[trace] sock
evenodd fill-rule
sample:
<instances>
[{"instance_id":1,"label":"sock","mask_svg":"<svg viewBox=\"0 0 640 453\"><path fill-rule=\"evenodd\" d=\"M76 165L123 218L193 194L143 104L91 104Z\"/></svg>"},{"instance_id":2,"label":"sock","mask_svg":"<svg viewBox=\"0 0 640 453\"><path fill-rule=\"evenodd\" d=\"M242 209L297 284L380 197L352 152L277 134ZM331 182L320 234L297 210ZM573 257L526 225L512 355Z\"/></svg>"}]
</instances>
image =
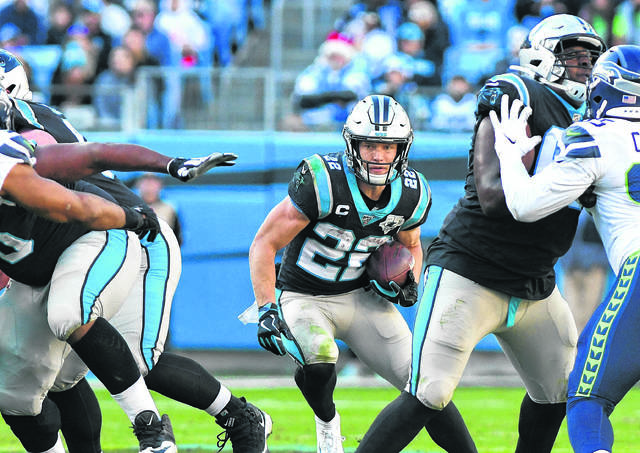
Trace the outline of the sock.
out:
<instances>
[{"instance_id":1,"label":"sock","mask_svg":"<svg viewBox=\"0 0 640 453\"><path fill-rule=\"evenodd\" d=\"M599 398L591 397L587 398L571 397L567 407L567 425L570 442L573 449L576 453L607 452L611 451L614 439L613 429L608 416L613 409L613 405Z\"/></svg>"},{"instance_id":2,"label":"sock","mask_svg":"<svg viewBox=\"0 0 640 453\"><path fill-rule=\"evenodd\" d=\"M399 396L381 411L372 424L357 448L356 452L367 453L398 453L412 441L429 420L435 417L440 412L423 405L415 396L403 391Z\"/></svg>"},{"instance_id":3,"label":"sock","mask_svg":"<svg viewBox=\"0 0 640 453\"><path fill-rule=\"evenodd\" d=\"M49 398L45 398L43 402L40 414L33 416L19 416L2 414L5 421L9 426L14 434L19 440L27 452L35 452L56 451L51 450L59 439L58 432L61 424L59 411L55 404Z\"/></svg>"},{"instance_id":4,"label":"sock","mask_svg":"<svg viewBox=\"0 0 640 453\"><path fill-rule=\"evenodd\" d=\"M116 329L103 318L98 318L83 337L71 346L87 366L102 383L112 395L121 393L132 385L141 376L134 358L126 342Z\"/></svg>"},{"instance_id":5,"label":"sock","mask_svg":"<svg viewBox=\"0 0 640 453\"><path fill-rule=\"evenodd\" d=\"M518 427L519 437L515 452L518 453L550 453L554 443L561 424L564 418L566 411L566 403L544 404L535 403L526 393L521 405Z\"/></svg>"},{"instance_id":6,"label":"sock","mask_svg":"<svg viewBox=\"0 0 640 453\"><path fill-rule=\"evenodd\" d=\"M221 390L221 383L198 363L192 359L175 354L164 352L156 364L145 378L148 388L174 400L205 411L213 404Z\"/></svg>"},{"instance_id":7,"label":"sock","mask_svg":"<svg viewBox=\"0 0 640 453\"><path fill-rule=\"evenodd\" d=\"M160 419L160 415L142 377L140 377L134 384L121 393L111 395L127 415L132 423L134 422L136 415L145 410L153 410Z\"/></svg>"},{"instance_id":8,"label":"sock","mask_svg":"<svg viewBox=\"0 0 640 453\"><path fill-rule=\"evenodd\" d=\"M204 410L214 417L224 410L226 406L230 403L232 396L231 392L225 387L221 386L220 392L213 402L209 407Z\"/></svg>"},{"instance_id":9,"label":"sock","mask_svg":"<svg viewBox=\"0 0 640 453\"><path fill-rule=\"evenodd\" d=\"M73 387L63 392L49 392L48 397L55 403L59 410L62 424L62 432L69 453L102 453L100 440L102 416L99 404L95 394L85 378Z\"/></svg>"},{"instance_id":10,"label":"sock","mask_svg":"<svg viewBox=\"0 0 640 453\"><path fill-rule=\"evenodd\" d=\"M332 420L336 413L333 395L337 380L335 364L329 363L324 363L320 364L306 365L297 368L294 378L304 397L316 416L323 421L328 422Z\"/></svg>"},{"instance_id":11,"label":"sock","mask_svg":"<svg viewBox=\"0 0 640 453\"><path fill-rule=\"evenodd\" d=\"M445 408L427 422L425 427L430 436L435 443L447 452L466 453L477 453L477 448L460 413L454 403L450 401Z\"/></svg>"}]
</instances>

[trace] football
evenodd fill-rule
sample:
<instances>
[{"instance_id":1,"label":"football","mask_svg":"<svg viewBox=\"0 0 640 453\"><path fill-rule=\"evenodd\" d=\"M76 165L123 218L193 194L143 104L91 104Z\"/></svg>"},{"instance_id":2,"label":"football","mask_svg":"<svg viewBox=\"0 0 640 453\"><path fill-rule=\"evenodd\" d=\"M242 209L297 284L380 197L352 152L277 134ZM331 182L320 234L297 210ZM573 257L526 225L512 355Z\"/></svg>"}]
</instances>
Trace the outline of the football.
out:
<instances>
[{"instance_id":1,"label":"football","mask_svg":"<svg viewBox=\"0 0 640 453\"><path fill-rule=\"evenodd\" d=\"M391 241L384 244L371 254L366 264L366 270L369 276L370 280L376 280L384 289L390 289L389 283L393 281L402 287L406 283L408 272L414 268L415 260L408 248L398 241Z\"/></svg>"}]
</instances>

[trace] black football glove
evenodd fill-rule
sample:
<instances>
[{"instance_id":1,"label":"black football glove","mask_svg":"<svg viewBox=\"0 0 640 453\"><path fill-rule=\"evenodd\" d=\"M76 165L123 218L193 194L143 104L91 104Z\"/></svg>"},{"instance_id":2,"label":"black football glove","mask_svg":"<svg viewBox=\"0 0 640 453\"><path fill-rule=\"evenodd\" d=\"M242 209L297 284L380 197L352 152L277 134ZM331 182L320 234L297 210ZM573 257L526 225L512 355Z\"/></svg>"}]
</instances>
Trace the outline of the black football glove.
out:
<instances>
[{"instance_id":1,"label":"black football glove","mask_svg":"<svg viewBox=\"0 0 640 453\"><path fill-rule=\"evenodd\" d=\"M157 217L154 211L147 206L138 206L131 208L122 206L121 208L125 211L125 224L123 228L135 232L140 239L143 239L148 233L147 241L152 242L154 241L160 231L160 225Z\"/></svg>"},{"instance_id":2,"label":"black football glove","mask_svg":"<svg viewBox=\"0 0 640 453\"><path fill-rule=\"evenodd\" d=\"M591 208L595 206L597 200L597 196L593 192L596 187L592 185L586 189L584 193L577 199L583 207L587 208Z\"/></svg>"},{"instance_id":3,"label":"black football glove","mask_svg":"<svg viewBox=\"0 0 640 453\"><path fill-rule=\"evenodd\" d=\"M196 178L213 168L219 166L231 166L235 164L235 160L238 156L232 153L219 153L215 152L205 157L193 158L189 159L183 158L175 158L170 161L167 166L167 172L172 176L184 182L186 182Z\"/></svg>"},{"instance_id":4,"label":"black football glove","mask_svg":"<svg viewBox=\"0 0 640 453\"><path fill-rule=\"evenodd\" d=\"M282 341L283 330L282 332L283 324L279 316L277 305L274 303L269 303L259 308L259 313L258 330L257 334L259 343L263 348L272 353L279 356L286 356L286 350Z\"/></svg>"},{"instance_id":5,"label":"black football glove","mask_svg":"<svg viewBox=\"0 0 640 453\"><path fill-rule=\"evenodd\" d=\"M370 281L371 287L374 291L389 301L400 305L404 307L409 307L415 304L418 298L418 285L415 279L413 272L409 271L407 275L407 281L402 288L395 282L389 282L390 290L382 287L377 281L373 280Z\"/></svg>"}]
</instances>

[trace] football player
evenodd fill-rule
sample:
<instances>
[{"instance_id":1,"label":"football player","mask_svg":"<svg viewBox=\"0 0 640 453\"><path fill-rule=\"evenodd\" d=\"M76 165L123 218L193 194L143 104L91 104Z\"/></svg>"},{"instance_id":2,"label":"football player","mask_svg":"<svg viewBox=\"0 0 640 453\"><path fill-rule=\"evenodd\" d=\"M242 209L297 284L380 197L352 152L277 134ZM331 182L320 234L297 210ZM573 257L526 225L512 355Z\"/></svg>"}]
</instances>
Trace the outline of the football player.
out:
<instances>
[{"instance_id":1,"label":"football player","mask_svg":"<svg viewBox=\"0 0 640 453\"><path fill-rule=\"evenodd\" d=\"M142 239L144 257L141 269L142 283L134 285L134 294L130 294L124 306L111 322L123 334L133 352L149 388L173 399L203 410L215 417L218 424L225 428L226 434L220 438L220 446L229 438L235 449L250 453L267 451L266 439L271 431L271 420L268 415L243 399L235 396L199 364L189 358L163 352L170 319L171 303L180 272L181 256L173 234L163 221L163 230L156 240ZM75 385L80 372L74 360L68 360L49 397L61 408L63 432L70 453L79 452L87 453L100 452L100 411L94 396L83 394L91 391L87 384ZM12 114L12 126L23 134L41 143L70 142L85 141L84 137L57 111L46 105L29 101L28 81L21 70L8 70L2 82L13 88L11 92L25 99L14 99L15 105ZM232 165L236 155L214 153L195 166L201 159L175 159L165 168L175 177L185 181L197 176L213 166ZM111 174L97 174L84 179L104 189L122 205L146 206L142 200ZM0 50L0 57L6 60L5 67L22 68L14 55ZM61 174L70 155L60 157L54 172L56 176ZM85 415L74 402L86 399L95 404L82 404L82 408L91 412ZM52 168L55 162L47 160L47 167ZM193 386L193 379L198 379L199 385Z\"/></svg>"},{"instance_id":2,"label":"football player","mask_svg":"<svg viewBox=\"0 0 640 453\"><path fill-rule=\"evenodd\" d=\"M157 451L175 452L176 448L168 416L160 417L125 340L106 320L115 314L133 282L140 260L139 240L123 231L109 229L123 227L137 231L140 235L155 234L157 221L131 208L122 208L97 196L73 191L38 175L34 169L35 158L33 146L16 132L0 131L0 226L2 247L0 269L15 282L2 296L0 323L3 334L0 339L3 360L0 369L0 411L15 422L10 424L14 432L22 432L27 451L64 451L58 434L45 438L35 435L23 423L23 415L39 415L37 422L48 422L48 406L42 402L70 346L102 382L136 426L144 421L149 426L136 431L142 452L149 453ZM19 292L20 286L34 287L30 298L14 298L13 291ZM78 278L74 271L84 267L91 270L89 279ZM74 258L74 267L64 265ZM58 270L64 267L68 271L61 274Z\"/></svg>"},{"instance_id":3,"label":"football player","mask_svg":"<svg viewBox=\"0 0 640 453\"><path fill-rule=\"evenodd\" d=\"M506 207L500 179L499 161L494 149L494 131L488 114L499 108L503 95L531 106L534 113L527 123L533 135L542 135L555 128L564 128L583 117L586 86L593 64L606 46L591 26L579 17L562 14L548 17L531 29L519 52L519 73L507 73L490 78L479 92L475 130L469 155L464 195L445 219L438 235L427 250L425 287L415 323L411 379L405 391L379 414L360 444L358 452L400 452L415 436L423 424L435 416L451 399L472 351L482 338L493 333L525 384L527 392L521 404L516 452L550 453L565 413L566 385L575 355L577 332L568 304L557 289L554 269L555 261L570 248L577 226L579 206L566 207L546 218L530 224L515 221ZM535 172L551 161L554 149L536 146L529 172Z\"/></svg>"},{"instance_id":4,"label":"football player","mask_svg":"<svg viewBox=\"0 0 640 453\"><path fill-rule=\"evenodd\" d=\"M527 118L531 113L529 106L520 111L521 103L516 99L509 108L507 99L502 101L501 120L492 112L491 119L495 133L495 145L500 161L501 176L507 205L512 215L522 222L535 222L554 213L575 201L586 188L593 186L598 201L589 211L603 241L609 261L617 276L610 290L591 317L579 339L577 358L569 379L569 400L567 406L568 433L575 453L607 453L612 451L613 431L609 416L623 397L640 378L640 357L635 346L640 340L638 325L640 317L640 291L638 266L640 254L640 236L638 229L640 218L640 159L638 144L640 133L640 47L635 45L614 46L601 56L595 64L587 92L588 120L573 124L563 132L546 136L542 144L555 150L553 162L531 178L519 162L522 150L539 141L542 137L527 138L525 131Z\"/></svg>"},{"instance_id":5,"label":"football player","mask_svg":"<svg viewBox=\"0 0 640 453\"><path fill-rule=\"evenodd\" d=\"M333 393L337 379L335 367L339 352L336 340L343 340L365 364L399 389L404 388L409 377L411 348L411 333L396 305L411 306L417 301L418 287L412 272L403 287L388 292L367 278L365 260L382 244L395 238L405 245L415 258L415 268L418 273L422 264L420 225L425 222L431 203L430 189L423 175L408 166L408 154L414 137L410 121L401 105L389 96L373 95L359 101L349 115L343 129L346 151L324 155L312 155L301 162L290 181L287 196L271 210L254 238L249 255L251 279L259 311L258 341L263 348L277 355L289 354L297 363L295 381L315 415L318 453L343 453L340 417L333 400ZM476 451L464 424L460 422L461 430L443 435L437 441L448 451ZM451 403L443 413L451 426L462 419ZM276 277L274 265L276 253L285 248L280 269Z\"/></svg>"}]
</instances>

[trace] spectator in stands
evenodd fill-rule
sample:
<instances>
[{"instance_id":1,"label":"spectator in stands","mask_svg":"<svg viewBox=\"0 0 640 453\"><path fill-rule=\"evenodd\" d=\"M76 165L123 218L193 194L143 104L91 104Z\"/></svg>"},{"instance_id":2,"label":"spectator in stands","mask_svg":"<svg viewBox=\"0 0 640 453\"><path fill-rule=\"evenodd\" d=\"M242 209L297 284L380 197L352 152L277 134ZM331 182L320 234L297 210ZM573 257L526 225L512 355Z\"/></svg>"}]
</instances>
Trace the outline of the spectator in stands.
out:
<instances>
[{"instance_id":1,"label":"spectator in stands","mask_svg":"<svg viewBox=\"0 0 640 453\"><path fill-rule=\"evenodd\" d=\"M120 123L122 115L122 109L125 104L125 98L133 85L135 69L136 69L134 57L130 50L125 47L114 47L110 54L109 65L108 69L100 73L97 77L93 85L93 103L95 107L99 123L98 126L104 129L116 128Z\"/></svg>"},{"instance_id":2,"label":"spectator in stands","mask_svg":"<svg viewBox=\"0 0 640 453\"><path fill-rule=\"evenodd\" d=\"M112 42L120 44L123 36L130 27L131 25L131 18L129 12L121 5L119 1L107 0L99 0L103 3L103 7L101 10L101 16L100 27L112 40Z\"/></svg>"},{"instance_id":3,"label":"spectator in stands","mask_svg":"<svg viewBox=\"0 0 640 453\"><path fill-rule=\"evenodd\" d=\"M50 6L49 13L49 24L47 31L46 44L55 45L62 45L65 41L67 37L67 31L74 21L74 14L69 4L63 1L59 1Z\"/></svg>"},{"instance_id":4,"label":"spectator in stands","mask_svg":"<svg viewBox=\"0 0 640 453\"><path fill-rule=\"evenodd\" d=\"M425 0L419 0L414 2L409 6L407 14L409 21L416 23L420 28L424 36L423 41L423 58L433 62L436 67L436 72L440 78L441 76L444 52L449 45L449 33L446 24L443 22L437 9L432 2Z\"/></svg>"},{"instance_id":5,"label":"spectator in stands","mask_svg":"<svg viewBox=\"0 0 640 453\"><path fill-rule=\"evenodd\" d=\"M515 9L516 20L521 24L528 29L532 28L543 19L552 15L567 13L567 7L564 1L560 0L516 0Z\"/></svg>"},{"instance_id":6,"label":"spectator in stands","mask_svg":"<svg viewBox=\"0 0 640 453\"><path fill-rule=\"evenodd\" d=\"M21 47L23 40L23 36L17 26L12 23L6 23L0 27L0 44L3 49L15 51L15 49Z\"/></svg>"},{"instance_id":7,"label":"spectator in stands","mask_svg":"<svg viewBox=\"0 0 640 453\"><path fill-rule=\"evenodd\" d=\"M109 64L109 57L112 46L112 40L110 36L101 29L101 20L102 2L94 0L83 0L78 25L83 25L88 31L86 38L90 41L93 53L95 51L95 70L89 82L93 82L95 76L106 69Z\"/></svg>"},{"instance_id":8,"label":"spectator in stands","mask_svg":"<svg viewBox=\"0 0 640 453\"><path fill-rule=\"evenodd\" d=\"M59 107L68 106L91 105L90 85L95 77L96 68L97 50L94 46L89 36L89 31L87 27L81 24L74 24L69 28L67 40L64 46L59 65L54 74L52 83L59 88L52 94L51 103Z\"/></svg>"},{"instance_id":9,"label":"spectator in stands","mask_svg":"<svg viewBox=\"0 0 640 453\"><path fill-rule=\"evenodd\" d=\"M425 58L423 49L424 41L424 35L420 27L416 24L412 22L405 22L397 29L398 56L399 54L410 68L413 74L412 78L415 83L420 86L441 86L441 79L436 62Z\"/></svg>"},{"instance_id":10,"label":"spectator in stands","mask_svg":"<svg viewBox=\"0 0 640 453\"><path fill-rule=\"evenodd\" d=\"M609 48L613 45L612 36L612 23L615 10L614 5L614 0L588 0L580 9L578 15L579 16L591 24L599 35L603 38L603 39Z\"/></svg>"},{"instance_id":11,"label":"spectator in stands","mask_svg":"<svg viewBox=\"0 0 640 453\"><path fill-rule=\"evenodd\" d=\"M182 230L181 223L177 210L173 205L162 198L162 190L164 185L162 179L155 174L151 173L145 173L136 181L136 187L141 198L154 210L158 217L164 220L172 228L180 246L183 241L181 231Z\"/></svg>"},{"instance_id":12,"label":"spectator in stands","mask_svg":"<svg viewBox=\"0 0 640 453\"><path fill-rule=\"evenodd\" d=\"M414 80L414 76L411 65L407 63L406 59L399 55L395 54L386 58L384 61L385 72L384 79L374 84L373 88L376 93L387 95L392 97L404 107L411 119L414 130L425 130L430 116L430 112L427 98L419 92L418 85Z\"/></svg>"},{"instance_id":13,"label":"spectator in stands","mask_svg":"<svg viewBox=\"0 0 640 453\"><path fill-rule=\"evenodd\" d=\"M357 100L366 96L371 90L370 77L365 68L354 59L355 51L353 44L347 37L333 31L324 43L320 46L318 55L312 64L305 69L296 79L293 95L294 106L301 114L293 118L289 118L285 127L289 129L324 130L336 130L341 128L352 107Z\"/></svg>"},{"instance_id":14,"label":"spectator in stands","mask_svg":"<svg viewBox=\"0 0 640 453\"><path fill-rule=\"evenodd\" d=\"M392 34L383 28L379 17L377 13L366 13L363 17L363 21L365 25L364 31L364 35L360 37L359 42L356 46L359 50L359 58L366 66L366 70L373 81L384 77L384 61L386 57L393 54L397 49L395 34Z\"/></svg>"},{"instance_id":15,"label":"spectator in stands","mask_svg":"<svg viewBox=\"0 0 640 453\"><path fill-rule=\"evenodd\" d=\"M44 43L46 35L46 29L37 15L30 7L28 0L13 0L12 2L0 10L0 28L6 24L12 23L20 30L20 34L17 40L17 45L35 45Z\"/></svg>"},{"instance_id":16,"label":"spectator in stands","mask_svg":"<svg viewBox=\"0 0 640 453\"><path fill-rule=\"evenodd\" d=\"M612 27L612 45L629 44L635 44L640 43L640 0L624 0L616 7Z\"/></svg>"},{"instance_id":17,"label":"spectator in stands","mask_svg":"<svg viewBox=\"0 0 640 453\"><path fill-rule=\"evenodd\" d=\"M473 92L473 87L463 75L457 75L452 77L446 86L446 91L436 96L431 104L431 128L439 130L458 131L473 131L475 123L476 96Z\"/></svg>"},{"instance_id":18,"label":"spectator in stands","mask_svg":"<svg viewBox=\"0 0 640 453\"><path fill-rule=\"evenodd\" d=\"M161 66L170 66L172 62L171 44L167 35L155 26L155 21L157 13L156 3L151 0L137 0L133 5L132 12L133 20L133 24L145 34L146 45L149 55L157 60Z\"/></svg>"},{"instance_id":19,"label":"spectator in stands","mask_svg":"<svg viewBox=\"0 0 640 453\"><path fill-rule=\"evenodd\" d=\"M182 66L189 67L204 62L210 63L210 55L212 48L208 25L196 14L191 5L191 0L162 0L160 11L156 18L155 23L159 30L168 36L172 46L172 51L176 53Z\"/></svg>"}]
</instances>

